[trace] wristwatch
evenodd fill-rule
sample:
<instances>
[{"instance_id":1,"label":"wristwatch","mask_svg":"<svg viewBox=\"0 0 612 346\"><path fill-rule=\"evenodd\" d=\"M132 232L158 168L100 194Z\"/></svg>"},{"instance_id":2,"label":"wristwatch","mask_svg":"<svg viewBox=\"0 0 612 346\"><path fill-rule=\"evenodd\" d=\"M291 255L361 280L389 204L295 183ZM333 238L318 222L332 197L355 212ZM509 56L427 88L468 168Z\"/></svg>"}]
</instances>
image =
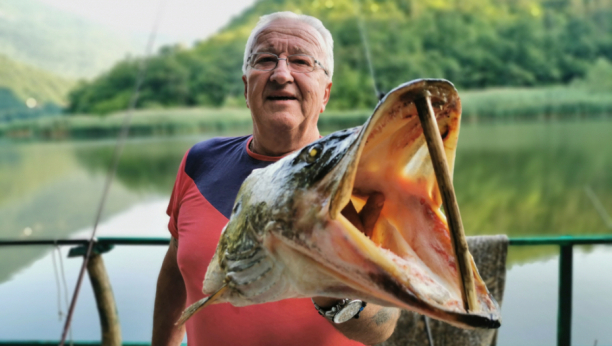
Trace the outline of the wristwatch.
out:
<instances>
[{"instance_id":1,"label":"wristwatch","mask_svg":"<svg viewBox=\"0 0 612 346\"><path fill-rule=\"evenodd\" d=\"M316 304L313 299L311 299L315 307L319 314L323 316L329 320L337 324L343 323L353 318L359 318L359 314L364 309L367 304L366 302L359 300L344 299L335 305L329 308L323 308Z\"/></svg>"}]
</instances>

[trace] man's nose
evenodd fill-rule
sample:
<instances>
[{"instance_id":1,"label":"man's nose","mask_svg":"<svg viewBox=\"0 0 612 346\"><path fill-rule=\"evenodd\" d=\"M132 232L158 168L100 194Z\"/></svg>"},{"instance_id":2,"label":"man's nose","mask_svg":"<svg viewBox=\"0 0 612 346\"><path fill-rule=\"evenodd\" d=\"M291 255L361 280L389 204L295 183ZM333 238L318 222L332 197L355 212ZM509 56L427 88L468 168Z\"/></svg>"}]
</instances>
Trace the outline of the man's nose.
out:
<instances>
[{"instance_id":1,"label":"man's nose","mask_svg":"<svg viewBox=\"0 0 612 346\"><path fill-rule=\"evenodd\" d=\"M274 81L280 84L284 84L293 81L293 76L289 70L288 61L285 59L279 59L277 66L272 72L270 80Z\"/></svg>"}]
</instances>

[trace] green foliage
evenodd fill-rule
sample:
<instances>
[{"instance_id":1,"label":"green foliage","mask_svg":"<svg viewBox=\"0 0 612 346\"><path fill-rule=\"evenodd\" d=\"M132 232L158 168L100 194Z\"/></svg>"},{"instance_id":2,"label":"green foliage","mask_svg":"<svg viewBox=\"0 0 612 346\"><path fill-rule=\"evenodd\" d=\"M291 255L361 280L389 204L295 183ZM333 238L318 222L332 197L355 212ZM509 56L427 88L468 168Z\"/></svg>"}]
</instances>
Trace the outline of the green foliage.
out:
<instances>
[{"instance_id":1,"label":"green foliage","mask_svg":"<svg viewBox=\"0 0 612 346\"><path fill-rule=\"evenodd\" d=\"M14 93L15 97L23 101L29 98L34 98L39 103L51 102L57 104L65 104L68 91L73 87L74 82L49 73L40 69L17 62L10 59L0 54L0 88L10 89Z\"/></svg>"},{"instance_id":2,"label":"green foliage","mask_svg":"<svg viewBox=\"0 0 612 346\"><path fill-rule=\"evenodd\" d=\"M604 58L599 58L594 65L590 66L586 73L585 78L575 81L575 85L584 89L593 91L594 92L612 92L612 63L608 60Z\"/></svg>"},{"instance_id":3,"label":"green foliage","mask_svg":"<svg viewBox=\"0 0 612 346\"><path fill-rule=\"evenodd\" d=\"M542 0L362 0L359 12L353 0L259 0L241 15L235 18L218 34L190 49L167 47L154 57L147 60L150 68L138 107L187 105L222 106L227 98L233 99L242 95L241 67L244 46L251 29L261 15L280 10L286 10L313 15L321 19L334 36L336 69L329 109L371 108L376 102L357 19L361 15L369 44L378 88L385 92L401 83L415 78L432 77L449 79L462 89L481 89L491 87L522 86L526 87L566 83L583 77L598 58L612 59L612 1ZM134 87L114 82L112 77L118 74L132 76L137 67L126 60L92 82L78 87L70 96L70 111L104 113L121 108L114 94L122 94Z\"/></svg>"},{"instance_id":4,"label":"green foliage","mask_svg":"<svg viewBox=\"0 0 612 346\"><path fill-rule=\"evenodd\" d=\"M0 88L0 110L18 109L22 109L26 108L26 107L23 101L17 98L11 90L7 88Z\"/></svg>"},{"instance_id":5,"label":"green foliage","mask_svg":"<svg viewBox=\"0 0 612 346\"><path fill-rule=\"evenodd\" d=\"M60 105L65 104L68 91L74 84L73 82L59 77L39 69L16 62L4 56L0 55L0 122L11 121L17 119L23 119L51 115L56 115L61 112ZM26 106L26 100L31 99L30 107Z\"/></svg>"}]
</instances>

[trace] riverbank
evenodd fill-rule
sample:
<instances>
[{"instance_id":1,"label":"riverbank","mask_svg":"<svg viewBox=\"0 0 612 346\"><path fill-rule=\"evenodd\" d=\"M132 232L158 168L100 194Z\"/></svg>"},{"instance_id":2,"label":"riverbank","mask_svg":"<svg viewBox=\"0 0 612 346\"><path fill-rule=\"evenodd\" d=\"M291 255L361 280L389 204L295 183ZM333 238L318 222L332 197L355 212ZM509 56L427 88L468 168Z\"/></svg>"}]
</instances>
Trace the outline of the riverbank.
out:
<instances>
[{"instance_id":1,"label":"riverbank","mask_svg":"<svg viewBox=\"0 0 612 346\"><path fill-rule=\"evenodd\" d=\"M612 116L612 96L610 92L602 91L595 92L584 88L576 88L564 86L541 88L504 88L473 91L460 91L463 107L463 121L471 123L486 122L517 122L551 120L571 120L589 118L607 118ZM131 136L173 136L205 133L228 134L239 132L249 132L251 127L250 113L248 109L226 108L176 108L174 109L159 109L137 110L133 112L130 130ZM125 112L118 112L106 116L90 115L63 115L0 123L0 137L21 140L43 140L84 139L114 137L118 134L125 119ZM363 124L373 110L332 111L324 112L320 117L319 124L322 131L328 132Z\"/></svg>"}]
</instances>

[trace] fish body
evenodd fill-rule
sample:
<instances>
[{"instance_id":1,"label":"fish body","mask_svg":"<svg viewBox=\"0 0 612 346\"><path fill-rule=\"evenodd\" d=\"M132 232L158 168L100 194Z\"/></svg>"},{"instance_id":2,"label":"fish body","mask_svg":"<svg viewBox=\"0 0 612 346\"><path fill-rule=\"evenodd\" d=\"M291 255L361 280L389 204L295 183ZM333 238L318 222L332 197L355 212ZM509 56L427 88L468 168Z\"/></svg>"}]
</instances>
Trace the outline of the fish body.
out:
<instances>
[{"instance_id":1,"label":"fish body","mask_svg":"<svg viewBox=\"0 0 612 346\"><path fill-rule=\"evenodd\" d=\"M495 328L500 326L499 307L488 291L471 259L478 305L470 311L465 310L461 292L462 288L446 219L441 209L442 201L414 101L425 94L430 97L442 138L447 161L452 173L459 130L461 106L457 92L450 82L442 80L418 80L401 85L386 95L363 126L335 132L312 143L265 168L254 170L241 186L229 221L222 234L215 254L208 268L203 285L203 292L209 296L186 310L181 322L207 304L228 302L237 307L292 298L321 296L359 299L380 305L412 310L463 328ZM372 229L366 234L344 216L341 211L350 203L360 210L374 194L384 195L384 204Z\"/></svg>"}]
</instances>

